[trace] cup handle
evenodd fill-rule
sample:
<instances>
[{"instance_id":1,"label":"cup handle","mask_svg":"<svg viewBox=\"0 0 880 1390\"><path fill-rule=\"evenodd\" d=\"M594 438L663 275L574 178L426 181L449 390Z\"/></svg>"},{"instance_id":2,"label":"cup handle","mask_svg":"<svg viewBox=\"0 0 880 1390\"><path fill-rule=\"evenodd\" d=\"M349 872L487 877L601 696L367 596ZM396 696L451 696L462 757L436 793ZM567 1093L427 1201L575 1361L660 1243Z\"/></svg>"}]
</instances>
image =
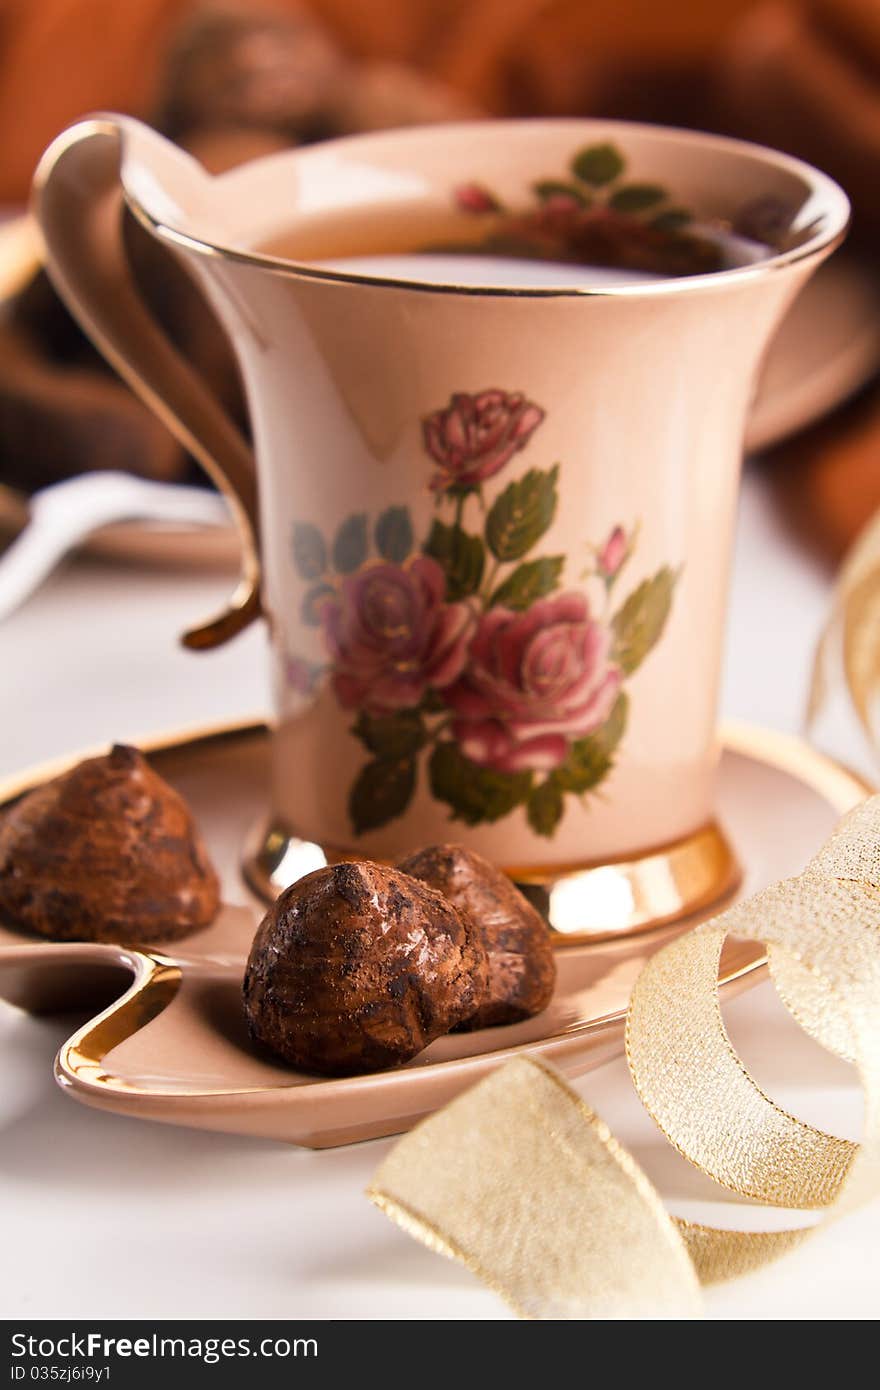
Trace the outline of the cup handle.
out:
<instances>
[{"instance_id":1,"label":"cup handle","mask_svg":"<svg viewBox=\"0 0 880 1390\"><path fill-rule=\"evenodd\" d=\"M123 188L121 181L122 129L111 120L95 118L80 123L60 136L45 154L35 175L33 209L43 237L48 274L62 298L110 363L198 461L229 501L242 541L241 576L224 612L185 633L181 641L191 649L208 649L226 642L261 614L259 542L256 475L253 454L237 428L150 314L135 283L122 234Z\"/></svg>"}]
</instances>

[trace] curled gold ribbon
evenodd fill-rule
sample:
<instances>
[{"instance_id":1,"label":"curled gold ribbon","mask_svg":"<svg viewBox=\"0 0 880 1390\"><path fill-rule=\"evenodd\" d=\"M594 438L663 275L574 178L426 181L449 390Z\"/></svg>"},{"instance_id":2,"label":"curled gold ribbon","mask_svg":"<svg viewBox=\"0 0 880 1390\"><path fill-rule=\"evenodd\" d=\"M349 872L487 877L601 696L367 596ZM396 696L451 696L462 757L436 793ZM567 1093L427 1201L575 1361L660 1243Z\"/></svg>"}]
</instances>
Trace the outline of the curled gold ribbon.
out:
<instances>
[{"instance_id":1,"label":"curled gold ribbon","mask_svg":"<svg viewBox=\"0 0 880 1390\"><path fill-rule=\"evenodd\" d=\"M632 1080L643 1104L674 1148L723 1187L767 1205L836 1215L880 1194L880 795L850 812L800 877L777 884L673 941L648 960L635 985L627 1018L626 1053ZM517 1057L399 1140L377 1172L367 1195L391 1218L430 1248L459 1260L526 1318L694 1317L702 1311L701 1286L755 1269L800 1244L812 1228L765 1232L720 1229L671 1218L649 1180L603 1122L552 1068L535 1058ZM825 1133L785 1111L761 1090L733 1049L722 1020L717 985L720 954L728 933L764 943L779 996L802 1027L828 1049L856 1064L865 1094L864 1136L860 1145Z\"/></svg>"},{"instance_id":2,"label":"curled gold ribbon","mask_svg":"<svg viewBox=\"0 0 880 1390\"><path fill-rule=\"evenodd\" d=\"M830 614L815 653L807 711L807 727L814 723L826 702L831 681L829 675L834 651L839 639L840 657L847 690L863 729L876 749L880 743L875 707L880 690L880 512L877 512L860 533L845 559L835 583Z\"/></svg>"}]
</instances>

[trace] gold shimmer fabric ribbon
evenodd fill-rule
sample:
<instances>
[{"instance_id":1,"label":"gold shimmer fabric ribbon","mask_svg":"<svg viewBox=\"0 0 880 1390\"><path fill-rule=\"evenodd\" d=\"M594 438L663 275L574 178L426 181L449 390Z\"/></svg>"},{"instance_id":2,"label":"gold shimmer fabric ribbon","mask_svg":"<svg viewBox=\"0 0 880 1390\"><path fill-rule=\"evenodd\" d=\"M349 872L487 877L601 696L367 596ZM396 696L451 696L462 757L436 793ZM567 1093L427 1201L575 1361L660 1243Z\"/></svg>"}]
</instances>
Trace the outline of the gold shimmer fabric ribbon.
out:
<instances>
[{"instance_id":1,"label":"gold shimmer fabric ribbon","mask_svg":"<svg viewBox=\"0 0 880 1390\"><path fill-rule=\"evenodd\" d=\"M880 795L851 811L801 876L768 889L671 942L646 964L634 988L627 1021L626 1050L631 1076L642 1103L675 1149L724 1188L768 1205L835 1215L863 1204L880 1193ZM459 1260L525 1317L590 1319L701 1316L701 1286L757 1268L808 1237L810 1228L765 1233L716 1229L671 1218L649 1180L601 1120L551 1067L522 1056L506 1064L401 1139L377 1171L367 1195L390 1217L428 1247ZM759 1088L732 1047L721 1017L717 984L720 953L727 934L764 943L778 993L801 1026L827 1048L856 1064L865 1094L864 1136L860 1145L822 1132L783 1110Z\"/></svg>"},{"instance_id":2,"label":"gold shimmer fabric ribbon","mask_svg":"<svg viewBox=\"0 0 880 1390\"><path fill-rule=\"evenodd\" d=\"M808 727L814 723L826 702L830 681L829 672L836 643L838 639L846 686L863 729L876 748L879 742L874 707L880 691L880 511L865 527L848 553L836 581L831 612L818 646L813 667L807 715Z\"/></svg>"}]
</instances>

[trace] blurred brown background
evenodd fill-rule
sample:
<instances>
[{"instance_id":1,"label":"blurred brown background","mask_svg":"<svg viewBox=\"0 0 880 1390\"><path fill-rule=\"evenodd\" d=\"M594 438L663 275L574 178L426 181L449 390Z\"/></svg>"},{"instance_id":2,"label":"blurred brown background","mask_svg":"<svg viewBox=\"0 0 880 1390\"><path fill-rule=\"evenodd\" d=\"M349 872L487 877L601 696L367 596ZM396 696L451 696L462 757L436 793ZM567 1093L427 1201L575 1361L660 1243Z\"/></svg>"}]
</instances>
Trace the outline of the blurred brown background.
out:
<instances>
[{"instance_id":1,"label":"blurred brown background","mask_svg":"<svg viewBox=\"0 0 880 1390\"><path fill-rule=\"evenodd\" d=\"M0 117L4 154L0 166L0 205L23 205L37 158L59 129L86 111L103 108L128 111L147 118L218 170L266 149L356 130L485 114L593 114L663 121L744 135L801 154L841 180L855 202L854 245L873 266L880 227L880 0L627 0L225 0L0 0ZM0 345L6 383L0 406L0 477L6 437L26 460L35 420L53 419L55 459L47 481L79 467L115 466L100 444L111 416L119 430L131 405L114 404L90 350L63 345L69 329L38 286ZM820 427L787 444L767 461L793 524L829 557L836 560L880 501L880 406L875 388ZM175 477L180 457L145 424L129 451L136 471ZM205 334L195 325L177 324L178 331ZM70 432L71 411L85 426Z\"/></svg>"}]
</instances>

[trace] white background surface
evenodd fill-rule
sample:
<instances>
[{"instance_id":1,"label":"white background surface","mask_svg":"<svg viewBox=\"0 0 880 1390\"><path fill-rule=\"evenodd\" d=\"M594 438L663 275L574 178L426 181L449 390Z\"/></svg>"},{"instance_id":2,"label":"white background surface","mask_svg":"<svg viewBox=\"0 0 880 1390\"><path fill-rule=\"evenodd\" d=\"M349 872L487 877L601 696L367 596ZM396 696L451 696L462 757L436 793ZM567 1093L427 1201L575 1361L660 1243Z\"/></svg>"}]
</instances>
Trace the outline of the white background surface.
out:
<instances>
[{"instance_id":1,"label":"white background surface","mask_svg":"<svg viewBox=\"0 0 880 1390\"><path fill-rule=\"evenodd\" d=\"M33 1019L0 1003L0 1225L4 1255L0 1280L0 1316L8 1318L210 1317L503 1318L510 1314L465 1271L418 1246L369 1205L361 1193L392 1140L314 1154L267 1142L146 1124L83 1108L64 1097L51 1079L51 1059L70 1023ZM223 577L128 569L78 558L0 629L0 777L87 745L263 712L268 702L259 631L213 654L191 655L176 646L177 633L216 608L228 583ZM826 579L783 535L758 478L747 478L741 510L722 712L787 730L798 731L812 651L829 596ZM830 1228L776 1266L707 1294L708 1316L716 1318L869 1319L880 1313L876 1252L880 1245L879 1204ZM807 1042L783 1012L766 984L730 1004L725 1014L736 1045L773 1096L811 1122L857 1138L861 1103L850 1069ZM736 1225L743 1217L674 1153L640 1110L621 1060L586 1076L578 1087L639 1159L677 1213ZM871 767L841 704L823 730L825 743L866 771Z\"/></svg>"}]
</instances>

